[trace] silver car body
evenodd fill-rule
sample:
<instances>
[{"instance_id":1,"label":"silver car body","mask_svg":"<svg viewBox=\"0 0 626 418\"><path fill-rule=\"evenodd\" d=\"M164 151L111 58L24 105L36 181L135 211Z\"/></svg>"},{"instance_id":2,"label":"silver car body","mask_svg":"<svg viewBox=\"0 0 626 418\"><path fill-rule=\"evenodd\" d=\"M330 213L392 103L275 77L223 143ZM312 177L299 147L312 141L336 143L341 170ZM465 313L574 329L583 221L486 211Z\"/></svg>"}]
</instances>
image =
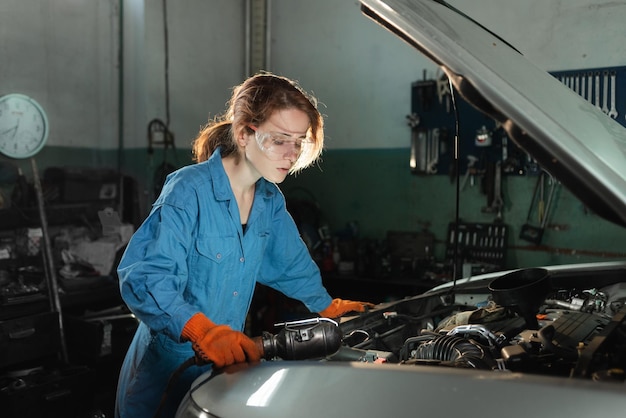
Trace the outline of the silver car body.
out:
<instances>
[{"instance_id":1,"label":"silver car body","mask_svg":"<svg viewBox=\"0 0 626 418\"><path fill-rule=\"evenodd\" d=\"M502 372L479 372L461 369L444 369L426 366L409 367L395 364L377 364L358 362L325 362L300 361L296 362L267 362L230 374L222 374L213 379L199 380L199 387L191 392L196 408L180 412L180 416L241 417L275 418L280 417L316 418L323 417L448 416L462 414L467 417L482 417L496 413L511 417L543 416L547 417L568 416L574 417L595 416L617 417L622 415L626 403L624 387L605 386L589 381L555 379L548 377ZM203 415L197 408L199 404L211 415Z\"/></svg>"}]
</instances>

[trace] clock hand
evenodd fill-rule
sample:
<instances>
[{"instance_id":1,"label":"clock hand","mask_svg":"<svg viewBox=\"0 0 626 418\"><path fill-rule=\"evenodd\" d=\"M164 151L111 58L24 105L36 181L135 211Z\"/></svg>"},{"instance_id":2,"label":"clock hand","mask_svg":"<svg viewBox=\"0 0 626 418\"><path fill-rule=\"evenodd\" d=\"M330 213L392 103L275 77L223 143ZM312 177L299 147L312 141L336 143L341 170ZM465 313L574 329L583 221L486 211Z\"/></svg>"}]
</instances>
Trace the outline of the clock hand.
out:
<instances>
[{"instance_id":1,"label":"clock hand","mask_svg":"<svg viewBox=\"0 0 626 418\"><path fill-rule=\"evenodd\" d=\"M19 123L13 127L6 130L2 132L0 132L0 135L4 136L5 135L11 131L14 131L12 137L14 137L17 131L19 124Z\"/></svg>"}]
</instances>

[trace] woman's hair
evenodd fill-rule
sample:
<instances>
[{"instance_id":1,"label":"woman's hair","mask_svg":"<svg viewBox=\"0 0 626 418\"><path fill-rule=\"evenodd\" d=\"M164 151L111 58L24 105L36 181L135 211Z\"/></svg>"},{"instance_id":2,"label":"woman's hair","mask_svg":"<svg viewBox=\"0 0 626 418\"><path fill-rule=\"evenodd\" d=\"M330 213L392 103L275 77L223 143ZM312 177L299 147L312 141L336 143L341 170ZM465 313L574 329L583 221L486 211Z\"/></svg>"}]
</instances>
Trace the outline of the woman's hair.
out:
<instances>
[{"instance_id":1,"label":"woman's hair","mask_svg":"<svg viewBox=\"0 0 626 418\"><path fill-rule=\"evenodd\" d=\"M323 124L323 118L317 108L317 100L306 92L294 81L284 77L265 72L254 75L233 89L233 93L229 101L226 113L216 118L203 127L193 143L192 148L194 161L201 162L207 160L219 145L222 157L233 155L239 158L237 143L235 139L238 132L244 129L247 134L253 133L249 126L257 126L268 120L274 112L287 109L299 109L308 115L310 125L308 135L313 142L312 146L306 148L292 167L291 172L297 172L314 163L322 153L324 139Z\"/></svg>"}]
</instances>

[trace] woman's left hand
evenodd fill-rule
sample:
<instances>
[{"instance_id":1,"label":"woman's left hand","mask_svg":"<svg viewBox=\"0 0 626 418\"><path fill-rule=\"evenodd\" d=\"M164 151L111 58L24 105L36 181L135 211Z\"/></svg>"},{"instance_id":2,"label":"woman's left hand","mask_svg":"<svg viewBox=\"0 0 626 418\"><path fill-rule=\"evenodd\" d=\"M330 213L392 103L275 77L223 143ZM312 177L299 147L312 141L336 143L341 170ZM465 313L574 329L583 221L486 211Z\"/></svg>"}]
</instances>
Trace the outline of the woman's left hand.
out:
<instances>
[{"instance_id":1,"label":"woman's left hand","mask_svg":"<svg viewBox=\"0 0 626 418\"><path fill-rule=\"evenodd\" d=\"M367 308L371 308L375 306L373 303L357 301L345 300L339 298L335 298L328 307L319 313L322 317L331 318L336 318L341 316L349 312L364 312Z\"/></svg>"}]
</instances>

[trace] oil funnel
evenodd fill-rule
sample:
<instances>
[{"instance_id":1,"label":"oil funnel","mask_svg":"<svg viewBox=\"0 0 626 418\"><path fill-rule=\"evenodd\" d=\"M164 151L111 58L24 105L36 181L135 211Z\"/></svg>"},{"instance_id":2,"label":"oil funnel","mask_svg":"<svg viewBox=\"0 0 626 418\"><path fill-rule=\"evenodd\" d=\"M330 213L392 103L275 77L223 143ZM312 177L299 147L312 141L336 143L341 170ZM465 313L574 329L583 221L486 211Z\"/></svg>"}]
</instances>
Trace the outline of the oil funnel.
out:
<instances>
[{"instance_id":1,"label":"oil funnel","mask_svg":"<svg viewBox=\"0 0 626 418\"><path fill-rule=\"evenodd\" d=\"M510 272L495 279L488 285L494 301L501 306L509 308L524 318L528 329L536 330L539 328L536 316L541 305L545 299L551 288L548 270L541 268L530 268Z\"/></svg>"}]
</instances>

